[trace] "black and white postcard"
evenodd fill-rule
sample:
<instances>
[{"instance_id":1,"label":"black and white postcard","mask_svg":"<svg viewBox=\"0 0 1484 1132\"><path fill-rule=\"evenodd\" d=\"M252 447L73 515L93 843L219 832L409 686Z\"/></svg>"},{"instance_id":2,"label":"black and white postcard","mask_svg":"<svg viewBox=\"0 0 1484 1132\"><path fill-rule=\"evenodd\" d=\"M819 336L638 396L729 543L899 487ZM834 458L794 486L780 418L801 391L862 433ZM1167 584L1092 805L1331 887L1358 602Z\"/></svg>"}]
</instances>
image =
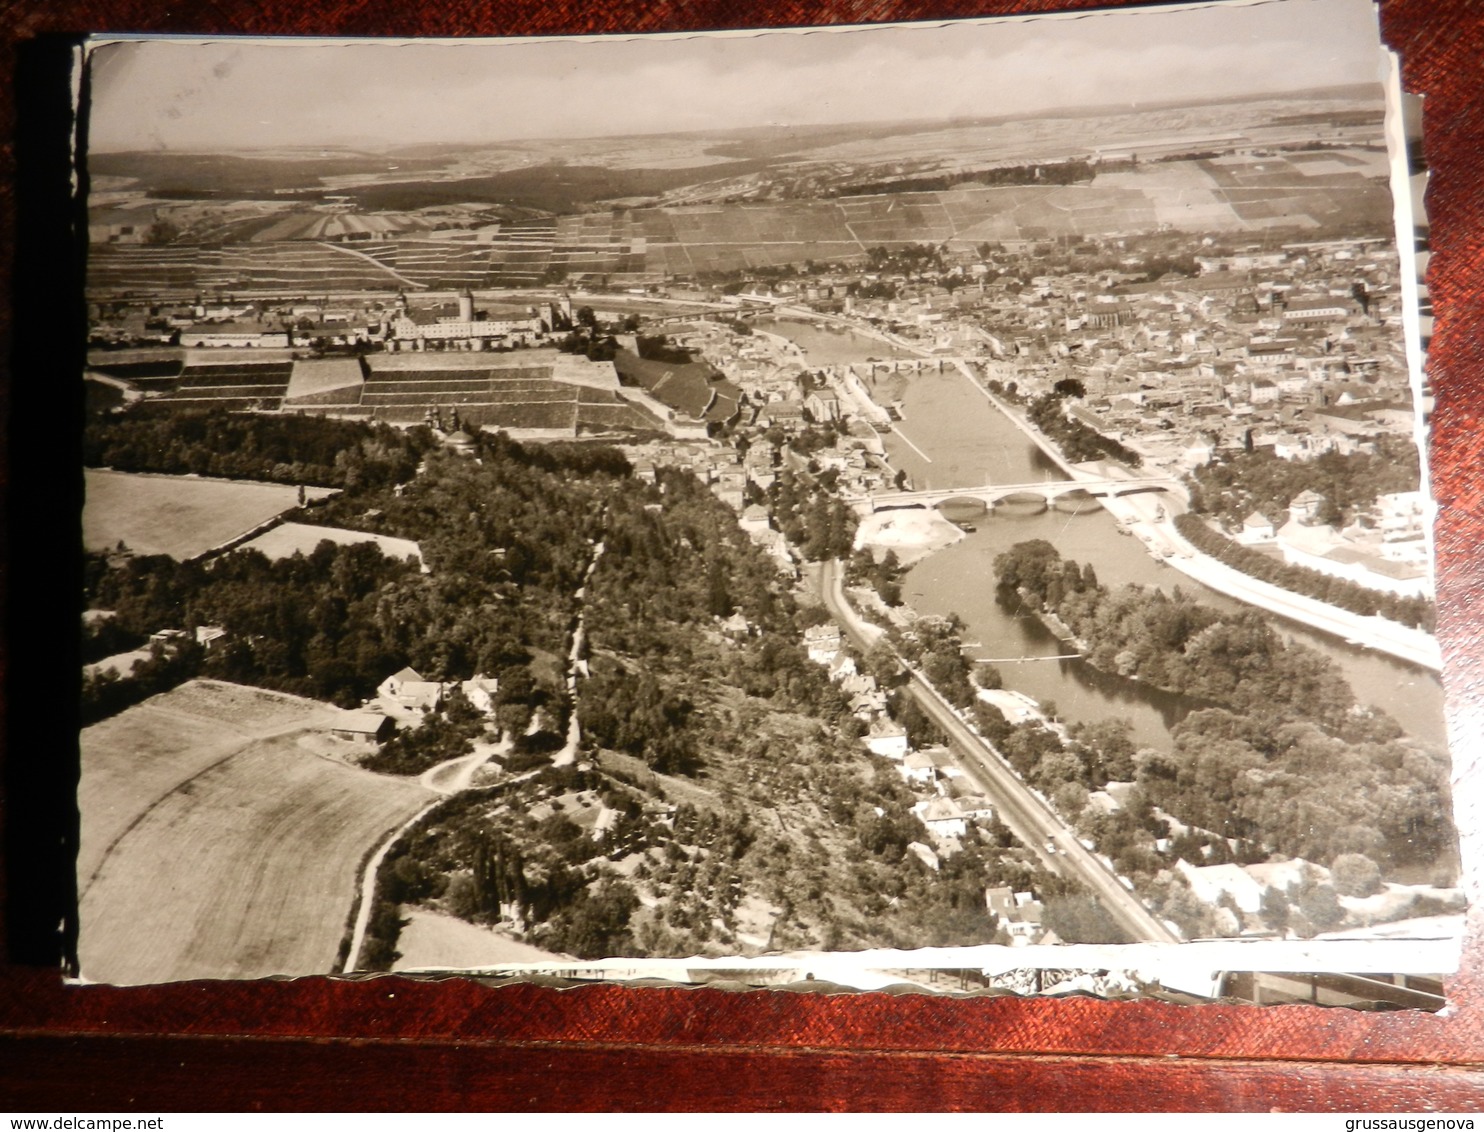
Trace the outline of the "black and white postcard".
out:
<instances>
[{"instance_id":1,"label":"black and white postcard","mask_svg":"<svg viewBox=\"0 0 1484 1132\"><path fill-rule=\"evenodd\" d=\"M1437 1007L1460 950L1466 890L1452 810L1434 606L1418 280L1400 91L1369 0L1272 0L1049 17L799 31L488 41L97 39L84 52L88 320L79 949L81 977L114 984L379 970L1050 991Z\"/></svg>"}]
</instances>

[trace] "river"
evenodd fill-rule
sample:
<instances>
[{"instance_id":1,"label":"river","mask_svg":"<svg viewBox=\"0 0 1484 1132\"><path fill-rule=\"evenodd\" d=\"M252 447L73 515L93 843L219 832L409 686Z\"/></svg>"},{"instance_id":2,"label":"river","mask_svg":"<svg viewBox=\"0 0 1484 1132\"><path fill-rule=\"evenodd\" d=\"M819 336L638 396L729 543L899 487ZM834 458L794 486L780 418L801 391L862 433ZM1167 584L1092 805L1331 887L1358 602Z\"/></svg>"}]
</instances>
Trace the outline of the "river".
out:
<instances>
[{"instance_id":1,"label":"river","mask_svg":"<svg viewBox=\"0 0 1484 1132\"><path fill-rule=\"evenodd\" d=\"M1079 514L1009 503L975 520L976 531L955 545L929 556L907 572L903 596L919 613L956 613L966 622L965 642L977 642L970 654L984 658L1055 657L1066 650L1036 617L1021 610L1005 610L997 600L992 563L995 556L1018 541L1046 538L1068 559L1092 563L1103 585L1132 583L1181 591L1227 611L1243 608L1239 602L1206 588L1149 557L1138 538L1119 534L1115 521L1101 507ZM956 367L912 377L901 402L902 421L886 439L887 457L921 489L1063 478L1060 470L1007 420ZM997 664L1006 687L1054 703L1064 721L1093 721L1118 716L1129 718L1141 745L1169 747L1169 729L1196 705L1187 699L1102 673L1080 660L1039 660ZM1442 688L1435 675L1291 622L1275 620L1285 635L1326 654L1340 666L1360 701L1385 709L1417 738L1442 746L1445 742ZM815 366L912 356L866 335L787 319L770 319L757 325L797 341Z\"/></svg>"}]
</instances>

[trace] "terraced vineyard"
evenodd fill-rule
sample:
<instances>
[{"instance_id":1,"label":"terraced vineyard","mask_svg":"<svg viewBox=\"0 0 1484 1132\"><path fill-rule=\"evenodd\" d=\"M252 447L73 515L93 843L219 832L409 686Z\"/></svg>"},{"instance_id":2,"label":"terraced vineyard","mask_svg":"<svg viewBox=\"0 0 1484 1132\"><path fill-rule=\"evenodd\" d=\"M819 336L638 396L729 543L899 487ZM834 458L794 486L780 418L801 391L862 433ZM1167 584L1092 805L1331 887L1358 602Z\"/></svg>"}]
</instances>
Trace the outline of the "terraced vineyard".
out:
<instances>
[{"instance_id":1,"label":"terraced vineyard","mask_svg":"<svg viewBox=\"0 0 1484 1132\"><path fill-rule=\"evenodd\" d=\"M233 411L255 409L277 409L285 396L294 364L291 360L264 362L237 361L215 364L189 363L182 369L174 391L159 398L159 403Z\"/></svg>"},{"instance_id":2,"label":"terraced vineyard","mask_svg":"<svg viewBox=\"0 0 1484 1132\"><path fill-rule=\"evenodd\" d=\"M551 364L533 363L507 366L462 364L452 368L373 368L358 399L359 409L372 417L394 423L420 422L429 408L458 408L461 420L470 428L543 429L575 433L584 426L596 429L655 429L662 426L649 412L624 400L614 389L555 380Z\"/></svg>"}]
</instances>

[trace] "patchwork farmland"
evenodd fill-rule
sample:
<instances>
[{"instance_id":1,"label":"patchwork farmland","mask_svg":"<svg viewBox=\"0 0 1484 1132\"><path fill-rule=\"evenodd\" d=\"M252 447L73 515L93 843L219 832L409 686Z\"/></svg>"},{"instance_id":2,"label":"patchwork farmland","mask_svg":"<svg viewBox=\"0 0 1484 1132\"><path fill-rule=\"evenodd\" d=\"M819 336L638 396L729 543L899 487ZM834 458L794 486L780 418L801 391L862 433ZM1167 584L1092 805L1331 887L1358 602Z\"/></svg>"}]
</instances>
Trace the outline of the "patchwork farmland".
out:
<instances>
[{"instance_id":1,"label":"patchwork farmland","mask_svg":"<svg viewBox=\"0 0 1484 1132\"><path fill-rule=\"evenodd\" d=\"M527 285L564 273L637 281L803 262L836 262L862 258L869 247L1111 235L1170 229L1207 232L1250 232L1275 227L1321 228L1337 222L1390 222L1383 155L1359 147L1349 150L1154 162L1096 176L1083 184L985 187L968 184L946 191L887 193L816 200L626 208L555 218L509 221L495 228L424 235L391 234L349 246L303 239L208 247L108 247L97 249L89 265L89 292L99 295L149 290L230 290L287 293L403 287L443 289ZM364 217L367 235L376 235L376 213Z\"/></svg>"},{"instance_id":2,"label":"patchwork farmland","mask_svg":"<svg viewBox=\"0 0 1484 1132\"><path fill-rule=\"evenodd\" d=\"M320 733L341 713L315 701L214 681L196 680L83 731L79 807L88 817L78 862L81 972L89 980L130 984L200 978L239 978L326 973L332 969L358 891L360 863L382 839L437 796L413 782L378 776L316 753L315 746L333 742Z\"/></svg>"}]
</instances>

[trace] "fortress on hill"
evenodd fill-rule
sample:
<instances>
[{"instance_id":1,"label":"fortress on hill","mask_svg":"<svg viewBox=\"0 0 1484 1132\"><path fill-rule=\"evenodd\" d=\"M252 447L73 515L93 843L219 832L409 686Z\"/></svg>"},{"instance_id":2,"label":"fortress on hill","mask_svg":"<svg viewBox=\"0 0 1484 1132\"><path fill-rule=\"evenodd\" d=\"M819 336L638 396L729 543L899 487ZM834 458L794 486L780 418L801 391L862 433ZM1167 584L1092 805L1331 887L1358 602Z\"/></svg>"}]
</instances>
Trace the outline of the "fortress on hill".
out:
<instances>
[{"instance_id":1,"label":"fortress on hill","mask_svg":"<svg viewBox=\"0 0 1484 1132\"><path fill-rule=\"evenodd\" d=\"M679 436L701 425L644 390L621 385L614 364L545 348L488 352L469 349L375 353L364 356L296 357L288 350L214 348L149 352L161 357L135 360L120 352L96 353L90 360L90 376L125 386L128 396L162 406L236 411L303 412L408 425L422 423L431 414L455 411L466 429L501 429L524 434L562 436L619 431L667 432Z\"/></svg>"}]
</instances>

